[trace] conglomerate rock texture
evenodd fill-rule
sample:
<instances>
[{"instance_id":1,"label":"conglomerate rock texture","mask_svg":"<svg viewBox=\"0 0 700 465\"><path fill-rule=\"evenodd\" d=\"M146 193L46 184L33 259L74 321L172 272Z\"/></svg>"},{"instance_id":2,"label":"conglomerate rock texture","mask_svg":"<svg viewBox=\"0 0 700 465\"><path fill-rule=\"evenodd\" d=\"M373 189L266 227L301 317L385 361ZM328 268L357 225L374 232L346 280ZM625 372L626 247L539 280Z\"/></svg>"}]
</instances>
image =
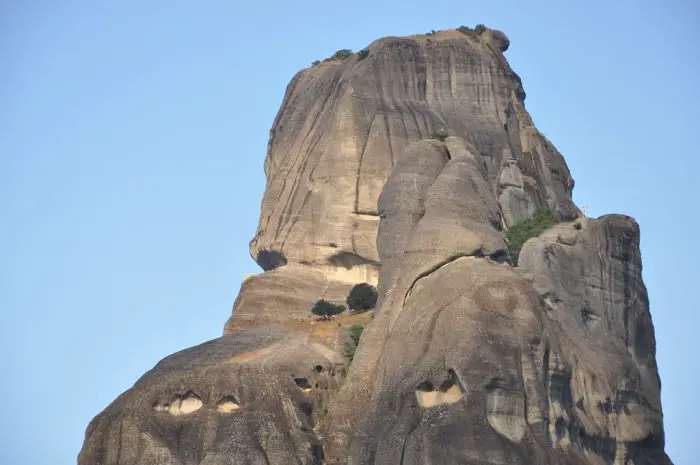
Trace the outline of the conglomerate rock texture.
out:
<instances>
[{"instance_id":1,"label":"conglomerate rock texture","mask_svg":"<svg viewBox=\"0 0 700 465\"><path fill-rule=\"evenodd\" d=\"M222 337L165 358L90 423L79 465L380 464L666 465L659 378L655 360L655 342L646 290L642 281L638 225L622 214L587 219L570 200L574 184L563 157L535 127L525 109L522 83L503 56L510 42L502 32L487 29L474 31L441 31L431 35L379 39L360 54L327 60L298 73L291 82L272 129L265 164L267 180L258 230L250 245L251 254L265 272L245 279ZM373 313L348 315L326 322L311 317L310 308L320 298L342 304L354 283L377 284L380 298ZM553 211L562 222L524 243L516 267L508 249L507 230L543 208ZM347 324L366 324L351 364L345 356Z\"/></svg>"}]
</instances>

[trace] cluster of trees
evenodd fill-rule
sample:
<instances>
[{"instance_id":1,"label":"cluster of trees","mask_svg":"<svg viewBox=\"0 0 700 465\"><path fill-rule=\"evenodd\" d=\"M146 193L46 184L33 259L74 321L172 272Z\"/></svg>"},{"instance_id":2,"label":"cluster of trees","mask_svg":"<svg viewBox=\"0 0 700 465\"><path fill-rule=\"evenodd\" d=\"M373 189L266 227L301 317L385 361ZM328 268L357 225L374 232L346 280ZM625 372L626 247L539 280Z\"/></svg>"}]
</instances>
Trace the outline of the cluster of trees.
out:
<instances>
[{"instance_id":1,"label":"cluster of trees","mask_svg":"<svg viewBox=\"0 0 700 465\"><path fill-rule=\"evenodd\" d=\"M457 28L458 31L466 35L476 36L480 35L484 32L485 32L487 28L482 24L478 24L474 29L464 25Z\"/></svg>"},{"instance_id":2,"label":"cluster of trees","mask_svg":"<svg viewBox=\"0 0 700 465\"><path fill-rule=\"evenodd\" d=\"M347 308L352 312L357 313L367 311L376 307L378 296L377 291L375 287L368 283L361 283L353 286L346 299ZM345 305L341 305L322 299L316 302L312 308L311 313L326 320L331 320L333 316L343 313L346 309ZM353 325L346 329L350 340L343 345L343 353L349 363L351 363L359 343L360 337L364 329L363 325Z\"/></svg>"},{"instance_id":3,"label":"cluster of trees","mask_svg":"<svg viewBox=\"0 0 700 465\"><path fill-rule=\"evenodd\" d=\"M375 287L368 283L361 283L354 286L347 297L346 303L351 312L360 312L372 309L376 306L378 295ZM321 299L315 303L311 310L314 315L322 317L325 320L330 320L335 315L343 313L347 308L343 305L335 304L324 299Z\"/></svg>"}]
</instances>

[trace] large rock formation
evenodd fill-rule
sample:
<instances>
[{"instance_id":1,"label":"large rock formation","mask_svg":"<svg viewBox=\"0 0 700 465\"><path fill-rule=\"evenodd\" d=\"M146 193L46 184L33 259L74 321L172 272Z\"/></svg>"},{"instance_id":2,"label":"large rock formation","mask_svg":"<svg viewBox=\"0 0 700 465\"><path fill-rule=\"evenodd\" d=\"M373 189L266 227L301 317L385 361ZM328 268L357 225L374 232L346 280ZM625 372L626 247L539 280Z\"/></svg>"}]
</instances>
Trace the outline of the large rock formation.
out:
<instances>
[{"instance_id":1,"label":"large rock formation","mask_svg":"<svg viewBox=\"0 0 700 465\"><path fill-rule=\"evenodd\" d=\"M79 460L80 465L261 464L578 464L653 465L671 463L665 453L654 335L641 269L638 226L631 218L617 215L586 219L571 201L573 182L563 157L535 128L525 108L522 84L503 56L509 41L502 32L477 29L377 40L362 53L332 58L300 72L290 84L271 132L265 166L267 181L257 233L249 246L252 255L265 272L245 279L223 337L167 357L91 422ZM380 298L374 313L349 315L327 322L310 317L310 307L321 298L341 304L354 283L378 284ZM562 222L524 243L516 267L508 249L507 232L540 209L550 209ZM345 356L346 324L367 324L351 364Z\"/></svg>"}]
</instances>

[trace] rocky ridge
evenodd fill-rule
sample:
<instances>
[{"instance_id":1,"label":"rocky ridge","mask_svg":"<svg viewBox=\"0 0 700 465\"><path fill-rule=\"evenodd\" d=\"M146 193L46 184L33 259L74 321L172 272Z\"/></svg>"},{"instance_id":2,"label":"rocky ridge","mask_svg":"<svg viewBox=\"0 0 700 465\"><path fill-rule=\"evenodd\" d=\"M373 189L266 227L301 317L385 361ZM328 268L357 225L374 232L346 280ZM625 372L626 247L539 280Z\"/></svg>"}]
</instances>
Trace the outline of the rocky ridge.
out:
<instances>
[{"instance_id":1,"label":"rocky ridge","mask_svg":"<svg viewBox=\"0 0 700 465\"><path fill-rule=\"evenodd\" d=\"M638 225L622 214L587 219L570 199L574 183L563 157L535 127L525 107L522 82L503 56L510 43L501 31L478 28L376 40L360 53L315 64L293 77L272 128L264 167L267 180L258 228L249 252L265 272L245 279L222 337L163 359L91 422L78 462L82 465L249 464L608 464L623 465L666 464L654 332L641 270ZM342 303L353 285L363 281L378 285L379 298L373 319L370 313L342 316L330 322L314 321L309 310L319 298ZM552 210L562 222L526 242L514 267L506 231L541 209ZM367 324L351 365L343 356L346 324Z\"/></svg>"}]
</instances>

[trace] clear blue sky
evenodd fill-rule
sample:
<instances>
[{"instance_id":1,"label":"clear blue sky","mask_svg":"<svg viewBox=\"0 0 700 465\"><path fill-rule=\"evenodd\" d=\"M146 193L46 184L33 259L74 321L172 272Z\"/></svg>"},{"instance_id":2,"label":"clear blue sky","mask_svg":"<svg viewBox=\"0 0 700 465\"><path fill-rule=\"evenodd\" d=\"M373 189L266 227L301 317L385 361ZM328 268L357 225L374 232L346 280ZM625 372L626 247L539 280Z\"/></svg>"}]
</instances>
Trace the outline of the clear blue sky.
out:
<instances>
[{"instance_id":1,"label":"clear blue sky","mask_svg":"<svg viewBox=\"0 0 700 465\"><path fill-rule=\"evenodd\" d=\"M700 6L695 1L471 1L425 0L258 2L216 1L5 1L0 4L0 273L0 352L3 362L0 390L0 462L4 465L74 464L89 420L164 356L220 335L244 275L259 271L246 250L257 224L264 183L263 163L269 130L287 84L297 70L342 48L360 49L376 38L479 23L503 30L512 40L507 57L524 82L528 108L537 124L565 156L576 180L575 201L588 205L591 217L614 211L634 215L641 225L644 275L650 295L662 382L668 452L677 465L695 465L698 416L700 308L694 295L699 285L698 216L700 155L695 137L699 131Z\"/></svg>"}]
</instances>

